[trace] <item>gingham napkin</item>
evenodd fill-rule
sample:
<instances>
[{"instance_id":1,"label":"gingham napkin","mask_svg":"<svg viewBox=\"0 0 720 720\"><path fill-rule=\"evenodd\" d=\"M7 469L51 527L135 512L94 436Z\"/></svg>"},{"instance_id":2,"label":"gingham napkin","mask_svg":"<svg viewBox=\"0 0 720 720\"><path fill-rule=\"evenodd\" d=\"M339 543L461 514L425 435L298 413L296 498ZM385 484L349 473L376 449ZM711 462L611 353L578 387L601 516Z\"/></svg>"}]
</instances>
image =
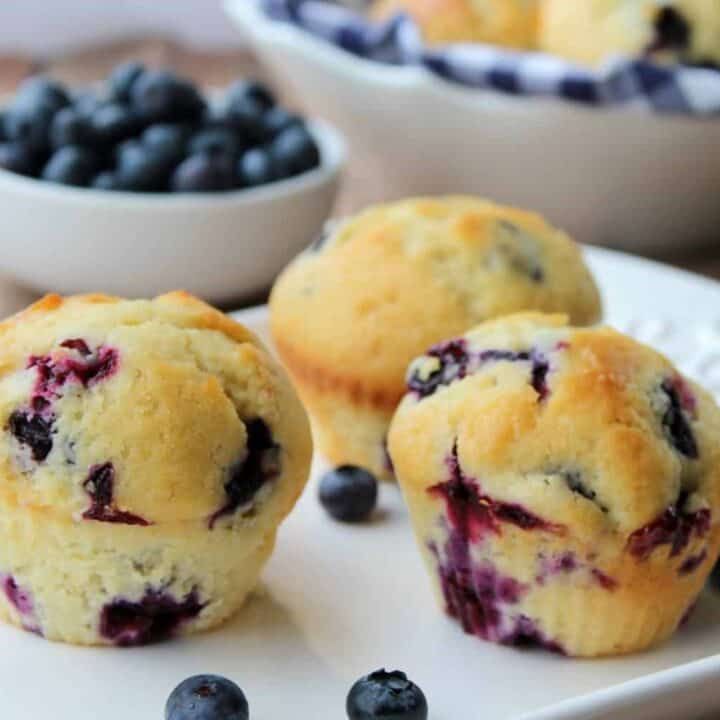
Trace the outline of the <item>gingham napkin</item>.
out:
<instances>
[{"instance_id":1,"label":"gingham napkin","mask_svg":"<svg viewBox=\"0 0 720 720\"><path fill-rule=\"evenodd\" d=\"M373 23L355 8L366 0L346 0L339 2L324 0L251 0L258 3L265 14L276 20L290 23L346 51L366 59L388 64L421 66L451 82L469 87L490 89L515 95L556 97L593 106L634 105L657 112L702 116L720 114L720 70L681 66L661 66L645 60L616 58L597 70L583 68L546 54L514 51L482 44L461 44L435 48L425 47L417 27L409 17L400 15L385 23Z\"/></svg>"}]
</instances>

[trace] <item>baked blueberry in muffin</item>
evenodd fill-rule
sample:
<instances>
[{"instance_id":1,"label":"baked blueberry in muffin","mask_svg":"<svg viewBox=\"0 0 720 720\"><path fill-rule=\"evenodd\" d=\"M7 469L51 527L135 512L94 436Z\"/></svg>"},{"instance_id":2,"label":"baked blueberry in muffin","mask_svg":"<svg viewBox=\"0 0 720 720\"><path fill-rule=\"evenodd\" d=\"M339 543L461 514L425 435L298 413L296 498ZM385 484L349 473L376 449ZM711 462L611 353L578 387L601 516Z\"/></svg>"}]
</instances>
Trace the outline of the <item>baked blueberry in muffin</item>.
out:
<instances>
[{"instance_id":1,"label":"baked blueberry in muffin","mask_svg":"<svg viewBox=\"0 0 720 720\"><path fill-rule=\"evenodd\" d=\"M385 19L399 13L405 13L416 21L426 41L431 44L444 44L470 42L494 44L525 49L534 47L536 42L539 0L376 0L370 8L374 18Z\"/></svg>"},{"instance_id":2,"label":"baked blueberry in muffin","mask_svg":"<svg viewBox=\"0 0 720 720\"><path fill-rule=\"evenodd\" d=\"M578 62L596 64L617 55L644 57L660 61L702 65L720 65L720 5L714 0L585 0L579 3L568 0L542 0L539 40L542 49Z\"/></svg>"},{"instance_id":3,"label":"baked blueberry in muffin","mask_svg":"<svg viewBox=\"0 0 720 720\"><path fill-rule=\"evenodd\" d=\"M319 447L335 466L352 465L367 468L378 478L391 479L392 469L386 449L386 435L390 419L405 390L405 371L409 362L426 348L492 317L528 309L567 312L576 324L590 324L600 319L600 299L593 279L573 241L536 215L468 196L430 199L413 199L372 208L333 228L289 266L277 281L271 297L271 325L277 348L313 418ZM425 393L449 377L466 371L463 347L450 344L437 348L436 368L426 377L412 378ZM544 380L544 357L533 356L535 382L541 390Z\"/></svg>"},{"instance_id":4,"label":"baked blueberry in muffin","mask_svg":"<svg viewBox=\"0 0 720 720\"><path fill-rule=\"evenodd\" d=\"M416 534L441 605L466 631L486 640L512 646L536 646L573 656L610 655L640 650L670 637L694 603L717 558L720 545L720 409L706 392L685 378L660 354L608 328L574 328L561 316L526 313L488 322L416 359L408 370L408 391L395 416L389 435L390 453L411 514ZM447 353L447 347L462 348L462 355Z\"/></svg>"},{"instance_id":5,"label":"baked blueberry in muffin","mask_svg":"<svg viewBox=\"0 0 720 720\"><path fill-rule=\"evenodd\" d=\"M66 298L51 295L0 325L0 590L0 617L52 639L82 644L138 645L213 627L233 613L253 588L273 547L277 527L299 496L309 472L311 445L306 416L286 377L252 333L186 293L172 293L150 301L127 301L99 295Z\"/></svg>"}]
</instances>

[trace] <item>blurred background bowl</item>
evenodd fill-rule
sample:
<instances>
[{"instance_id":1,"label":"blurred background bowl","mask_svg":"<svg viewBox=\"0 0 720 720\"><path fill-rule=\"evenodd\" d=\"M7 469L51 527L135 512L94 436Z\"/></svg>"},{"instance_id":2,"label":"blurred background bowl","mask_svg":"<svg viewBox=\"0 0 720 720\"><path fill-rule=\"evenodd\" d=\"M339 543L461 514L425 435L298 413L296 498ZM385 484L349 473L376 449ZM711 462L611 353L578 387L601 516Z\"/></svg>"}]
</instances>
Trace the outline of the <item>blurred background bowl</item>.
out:
<instances>
[{"instance_id":1,"label":"blurred background bowl","mask_svg":"<svg viewBox=\"0 0 720 720\"><path fill-rule=\"evenodd\" d=\"M716 192L720 185L720 120L654 114L639 107L591 108L556 99L526 98L450 85L420 68L385 65L355 57L289 24L271 20L259 11L256 0L226 0L226 9L277 81L344 131L354 154L384 162L384 200L425 193L469 192L540 211L579 240L642 253L669 254L717 244L720 210Z\"/></svg>"},{"instance_id":2,"label":"blurred background bowl","mask_svg":"<svg viewBox=\"0 0 720 720\"><path fill-rule=\"evenodd\" d=\"M225 304L245 299L267 288L285 264L315 238L332 211L346 157L346 147L341 135L325 122L316 121L308 123L321 151L321 167L296 177L255 189L203 194L148 194L77 189L27 178L0 169L0 215L4 229L0 237L0 269L24 286L39 292L77 293L99 290L128 297L149 296L180 287L215 303Z\"/></svg>"}]
</instances>

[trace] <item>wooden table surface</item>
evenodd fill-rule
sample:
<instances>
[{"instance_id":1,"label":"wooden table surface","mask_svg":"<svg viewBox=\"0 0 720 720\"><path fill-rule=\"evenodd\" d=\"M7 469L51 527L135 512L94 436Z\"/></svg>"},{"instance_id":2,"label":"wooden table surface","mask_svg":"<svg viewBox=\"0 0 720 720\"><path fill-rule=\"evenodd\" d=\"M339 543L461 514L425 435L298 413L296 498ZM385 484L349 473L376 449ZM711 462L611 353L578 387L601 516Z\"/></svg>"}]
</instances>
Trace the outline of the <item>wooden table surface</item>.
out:
<instances>
[{"instance_id":1,"label":"wooden table surface","mask_svg":"<svg viewBox=\"0 0 720 720\"><path fill-rule=\"evenodd\" d=\"M150 66L171 67L203 86L225 86L240 76L264 77L262 71L250 54L239 51L222 53L207 53L189 49L162 38L142 38L77 52L48 62L39 62L29 58L9 57L0 56L0 93L11 93L22 79L33 72L45 72L72 85L80 86L94 82L106 76L114 65L128 59L138 59ZM363 157L351 157L336 211L337 215L353 212L383 197L384 187L382 174L375 168L363 163ZM660 258L665 262L715 278L720 280L720 230L717 238L708 239L710 249L689 255ZM0 278L0 317L16 311L35 298L32 293L17 287L6 279ZM282 98L287 103L301 111L308 111L297 98ZM262 301L262 296L253 301Z\"/></svg>"}]
</instances>

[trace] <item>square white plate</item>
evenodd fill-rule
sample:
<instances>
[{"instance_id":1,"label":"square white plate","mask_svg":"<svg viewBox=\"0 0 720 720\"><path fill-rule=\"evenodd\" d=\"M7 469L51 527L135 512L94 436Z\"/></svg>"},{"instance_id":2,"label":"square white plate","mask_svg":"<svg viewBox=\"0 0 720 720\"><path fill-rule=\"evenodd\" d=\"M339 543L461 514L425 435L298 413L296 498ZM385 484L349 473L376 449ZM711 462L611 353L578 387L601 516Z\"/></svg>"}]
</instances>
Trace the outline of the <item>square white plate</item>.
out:
<instances>
[{"instance_id":1,"label":"square white plate","mask_svg":"<svg viewBox=\"0 0 720 720\"><path fill-rule=\"evenodd\" d=\"M381 666L403 669L426 690L433 720L586 720L593 718L672 720L719 716L720 708L720 596L705 595L690 623L669 643L651 652L614 660L581 661L493 646L466 635L437 609L416 550L400 495L395 486L381 487L380 511L372 524L344 527L327 518L317 503L315 478L281 532L277 549L265 572L263 588L229 625L211 633L141 649L87 649L53 644L10 627L0 626L0 718L10 720L161 720L167 693L183 678L198 672L217 672L235 679L248 694L252 720L342 720L346 693L355 678ZM591 250L587 254L603 288L610 322L666 350L688 371L720 391L720 285L652 263L605 251ZM235 316L267 339L267 310L261 307Z\"/></svg>"}]
</instances>

